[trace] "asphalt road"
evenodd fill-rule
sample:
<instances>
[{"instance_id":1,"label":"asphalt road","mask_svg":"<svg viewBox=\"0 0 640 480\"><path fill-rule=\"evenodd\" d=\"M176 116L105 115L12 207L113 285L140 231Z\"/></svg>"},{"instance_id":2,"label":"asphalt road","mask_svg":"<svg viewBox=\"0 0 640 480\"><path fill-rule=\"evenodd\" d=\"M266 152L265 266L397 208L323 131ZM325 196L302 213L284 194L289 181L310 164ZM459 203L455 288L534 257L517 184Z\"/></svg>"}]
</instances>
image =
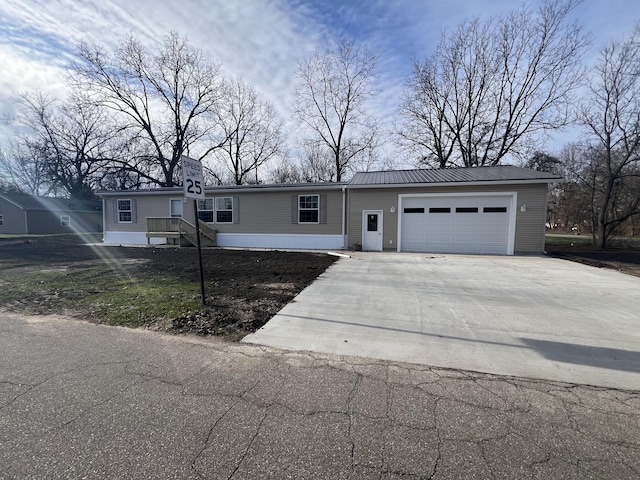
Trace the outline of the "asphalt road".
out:
<instances>
[{"instance_id":1,"label":"asphalt road","mask_svg":"<svg viewBox=\"0 0 640 480\"><path fill-rule=\"evenodd\" d=\"M519 478L634 479L640 477L640 392L523 379L367 359L281 351L269 348L169 336L151 332L99 326L57 317L23 317L0 313L0 479L110 478L305 479Z\"/></svg>"}]
</instances>

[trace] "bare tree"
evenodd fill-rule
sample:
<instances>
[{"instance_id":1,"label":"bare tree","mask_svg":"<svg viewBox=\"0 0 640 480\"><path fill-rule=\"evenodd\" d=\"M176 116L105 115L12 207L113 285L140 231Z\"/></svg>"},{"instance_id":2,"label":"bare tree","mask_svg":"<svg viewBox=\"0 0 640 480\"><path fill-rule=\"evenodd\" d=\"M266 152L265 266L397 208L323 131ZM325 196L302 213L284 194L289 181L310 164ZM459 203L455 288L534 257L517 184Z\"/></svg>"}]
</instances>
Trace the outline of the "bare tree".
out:
<instances>
[{"instance_id":1,"label":"bare tree","mask_svg":"<svg viewBox=\"0 0 640 480\"><path fill-rule=\"evenodd\" d=\"M51 194L54 187L51 183L43 174L40 155L41 150L39 146L24 143L20 138L10 140L6 148L0 151L0 169L4 171L3 189L37 195L44 195Z\"/></svg>"},{"instance_id":2,"label":"bare tree","mask_svg":"<svg viewBox=\"0 0 640 480\"><path fill-rule=\"evenodd\" d=\"M186 154L202 159L219 146L219 132L217 122L217 108L221 97L219 67L205 60L201 52L189 46L188 41L171 31L160 49L151 55L133 36L128 39L110 56L99 47L81 43L79 51L80 61L72 67L71 86L90 95L94 103L115 112L123 127L131 131L147 152L133 162L130 169L149 182L162 186L173 186L178 180L178 171L181 155Z\"/></svg>"},{"instance_id":3,"label":"bare tree","mask_svg":"<svg viewBox=\"0 0 640 480\"><path fill-rule=\"evenodd\" d=\"M366 110L367 102L376 94L372 85L377 58L371 55L364 49L359 48L352 42L342 39L336 50L317 50L307 59L300 64L297 73L297 102L294 108L294 116L309 128L312 136L305 141L307 147L313 151L319 149L326 150L332 159L333 180L340 182L361 156L372 156L370 152L376 148L378 143L378 129L377 122Z\"/></svg>"},{"instance_id":4,"label":"bare tree","mask_svg":"<svg viewBox=\"0 0 640 480\"><path fill-rule=\"evenodd\" d=\"M109 165L114 159L114 146L118 133L105 114L80 94L72 96L64 103L58 102L39 92L23 94L17 100L22 107L20 118L22 123L29 128L29 132L19 139L15 153L18 160L27 152L32 157L29 170L49 185L49 190L65 194L72 198L84 199L93 197L93 189L107 170Z\"/></svg>"},{"instance_id":5,"label":"bare tree","mask_svg":"<svg viewBox=\"0 0 640 480\"><path fill-rule=\"evenodd\" d=\"M300 167L292 162L287 156L283 156L271 171L269 177L269 181L280 184L291 183L298 183L302 182L302 175Z\"/></svg>"},{"instance_id":6,"label":"bare tree","mask_svg":"<svg viewBox=\"0 0 640 480\"><path fill-rule=\"evenodd\" d=\"M246 183L259 183L258 169L279 154L284 149L284 137L282 131L282 122L278 119L274 108L270 103L260 100L254 88L239 78L226 83L224 98L220 110L220 123L225 139L215 154L222 163L231 174L233 183L239 185ZM225 183L220 179L220 183Z\"/></svg>"},{"instance_id":7,"label":"bare tree","mask_svg":"<svg viewBox=\"0 0 640 480\"><path fill-rule=\"evenodd\" d=\"M640 214L640 23L629 38L612 42L602 50L600 60L589 86L589 97L581 111L581 121L586 128L589 145L587 153L588 161L581 179L592 189L598 246L604 248L618 227L629 218Z\"/></svg>"},{"instance_id":8,"label":"bare tree","mask_svg":"<svg viewBox=\"0 0 640 480\"><path fill-rule=\"evenodd\" d=\"M304 156L304 160L301 165L301 177L304 182L336 182L335 158L331 152L318 143L310 142L303 145Z\"/></svg>"},{"instance_id":9,"label":"bare tree","mask_svg":"<svg viewBox=\"0 0 640 480\"><path fill-rule=\"evenodd\" d=\"M462 24L451 34L444 34L433 55L422 62L414 62L413 73L408 82L400 109L401 119L397 128L399 143L409 151L420 164L437 167L497 165L507 155L526 155L534 136L566 125L569 121L574 89L580 84L583 73L580 67L581 56L589 44L589 38L578 25L568 23L568 15L578 2L574 0L556 1L547 0L535 13L525 7L508 15L485 22L476 19Z\"/></svg>"}]
</instances>

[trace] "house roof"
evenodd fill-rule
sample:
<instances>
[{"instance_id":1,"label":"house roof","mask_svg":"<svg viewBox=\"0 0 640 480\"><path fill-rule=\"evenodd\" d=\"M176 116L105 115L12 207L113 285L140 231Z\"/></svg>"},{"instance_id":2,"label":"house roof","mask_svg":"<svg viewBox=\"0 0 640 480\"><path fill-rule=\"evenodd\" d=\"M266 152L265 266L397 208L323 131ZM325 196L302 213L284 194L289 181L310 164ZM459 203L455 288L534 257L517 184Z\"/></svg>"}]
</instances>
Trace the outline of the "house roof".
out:
<instances>
[{"instance_id":1,"label":"house roof","mask_svg":"<svg viewBox=\"0 0 640 480\"><path fill-rule=\"evenodd\" d=\"M98 201L86 201L70 199L50 197L44 197L26 194L8 193L1 192L0 197L20 208L24 210L44 210L67 211L81 211L85 212L89 211L93 212L102 210L102 202Z\"/></svg>"},{"instance_id":2,"label":"house roof","mask_svg":"<svg viewBox=\"0 0 640 480\"><path fill-rule=\"evenodd\" d=\"M341 182L306 182L303 183L265 184L227 185L205 186L205 192L236 191L253 191L257 190L266 191L282 191L283 189L298 190L334 190L339 189L349 184ZM99 197L117 196L121 196L125 194L143 194L147 195L160 194L164 194L174 192L179 195L185 190L181 185L180 187L163 187L147 189L108 191L102 191L98 192Z\"/></svg>"},{"instance_id":3,"label":"house roof","mask_svg":"<svg viewBox=\"0 0 640 480\"><path fill-rule=\"evenodd\" d=\"M505 182L526 182L545 183L561 181L562 177L544 172L513 166L493 166L489 167L459 168L385 171L369 172L357 172L349 183L349 186L401 185L414 184L440 184L463 183L492 182L500 183Z\"/></svg>"},{"instance_id":4,"label":"house roof","mask_svg":"<svg viewBox=\"0 0 640 480\"><path fill-rule=\"evenodd\" d=\"M562 177L544 172L513 166L493 166L489 167L408 170L398 170L356 173L350 182L321 182L270 184L231 185L205 186L205 192L235 191L252 191L313 190L334 190L344 188L371 188L388 186L409 185L439 185L491 183L497 184L520 183L552 183L562 181ZM101 197L121 196L130 194L159 195L174 192L179 195L183 192L183 187L164 187L158 188L118 191L101 191L97 193Z\"/></svg>"}]
</instances>

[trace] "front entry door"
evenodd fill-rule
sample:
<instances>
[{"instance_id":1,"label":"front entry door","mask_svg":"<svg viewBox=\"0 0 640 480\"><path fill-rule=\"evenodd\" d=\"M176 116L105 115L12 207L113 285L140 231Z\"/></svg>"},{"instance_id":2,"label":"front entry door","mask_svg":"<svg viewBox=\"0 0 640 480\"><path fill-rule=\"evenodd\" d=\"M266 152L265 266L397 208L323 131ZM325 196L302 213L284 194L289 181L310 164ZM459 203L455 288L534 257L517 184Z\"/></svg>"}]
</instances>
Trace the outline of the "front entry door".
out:
<instances>
[{"instance_id":1,"label":"front entry door","mask_svg":"<svg viewBox=\"0 0 640 480\"><path fill-rule=\"evenodd\" d=\"M375 211L365 210L362 217L363 227L362 242L363 250L368 251L382 251L383 247L383 212L379 210Z\"/></svg>"}]
</instances>

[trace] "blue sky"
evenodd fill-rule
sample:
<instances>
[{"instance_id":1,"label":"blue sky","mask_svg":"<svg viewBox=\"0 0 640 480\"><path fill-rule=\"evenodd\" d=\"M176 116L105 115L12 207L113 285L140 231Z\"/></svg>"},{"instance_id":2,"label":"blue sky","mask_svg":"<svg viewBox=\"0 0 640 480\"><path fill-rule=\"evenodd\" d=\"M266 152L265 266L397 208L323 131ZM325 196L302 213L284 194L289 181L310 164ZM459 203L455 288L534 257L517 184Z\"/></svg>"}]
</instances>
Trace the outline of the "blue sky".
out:
<instances>
[{"instance_id":1,"label":"blue sky","mask_svg":"<svg viewBox=\"0 0 640 480\"><path fill-rule=\"evenodd\" d=\"M76 47L82 39L112 48L130 33L149 45L159 42L171 29L187 36L193 46L202 50L209 59L220 62L224 73L230 76L239 75L254 86L263 97L272 102L284 120L290 121L295 88L294 75L298 62L318 46L326 45L341 36L357 41L379 57L377 87L380 93L373 110L383 122L390 121L397 108L406 77L410 74L412 59L428 57L444 30L453 30L460 22L475 16L486 17L503 14L520 6L521 2L505 0L190 0L171 1L151 0L1 0L0 6L0 115L9 119L15 107L11 100L12 95L38 88L57 96L64 96L64 69L72 59ZM575 9L574 18L594 35L594 45L586 61L593 61L605 42L629 32L640 18L640 3L636 0L585 0ZM14 128L6 119L0 127L0 146L12 134ZM562 141L561 134L552 144L557 147ZM535 7L539 2L532 1L528 5Z\"/></svg>"}]
</instances>

